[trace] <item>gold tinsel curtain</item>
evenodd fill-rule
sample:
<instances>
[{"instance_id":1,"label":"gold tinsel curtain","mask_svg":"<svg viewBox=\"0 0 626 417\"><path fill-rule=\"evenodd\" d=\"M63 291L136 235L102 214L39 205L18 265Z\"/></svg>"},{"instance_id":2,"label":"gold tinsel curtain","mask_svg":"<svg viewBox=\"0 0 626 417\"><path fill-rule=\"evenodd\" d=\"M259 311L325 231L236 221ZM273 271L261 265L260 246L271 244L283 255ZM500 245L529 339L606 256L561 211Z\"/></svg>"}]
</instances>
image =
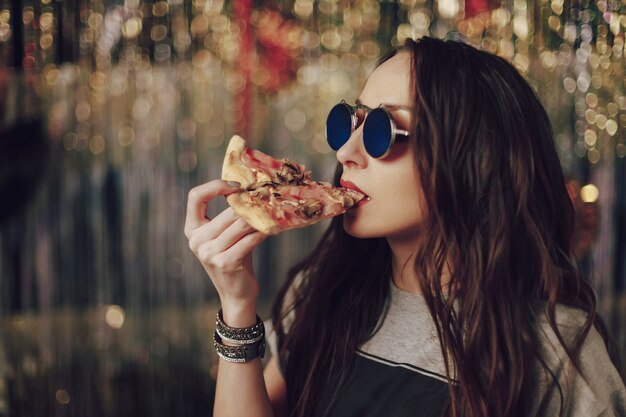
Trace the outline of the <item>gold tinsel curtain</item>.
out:
<instances>
[{"instance_id":1,"label":"gold tinsel curtain","mask_svg":"<svg viewBox=\"0 0 626 417\"><path fill-rule=\"evenodd\" d=\"M319 177L329 179L336 163L325 142L323 125L328 109L340 99L354 100L380 54L409 37L432 36L460 40L507 58L531 81L552 119L557 147L579 213L576 249L581 267L596 288L601 313L608 319L621 352L626 352L626 167L626 106L624 68L625 2L576 0L401 0L397 1L343 0L228 1L212 0L0 0L0 387L0 415L194 415L211 409L213 352L209 343L215 299L211 284L189 250L182 232L186 194L192 186L219 176L226 138L238 132L263 151L300 160ZM266 310L288 267L309 251L321 231L319 227L290 232L264 242L255 260ZM225 207L220 201L209 208L211 215Z\"/></svg>"}]
</instances>

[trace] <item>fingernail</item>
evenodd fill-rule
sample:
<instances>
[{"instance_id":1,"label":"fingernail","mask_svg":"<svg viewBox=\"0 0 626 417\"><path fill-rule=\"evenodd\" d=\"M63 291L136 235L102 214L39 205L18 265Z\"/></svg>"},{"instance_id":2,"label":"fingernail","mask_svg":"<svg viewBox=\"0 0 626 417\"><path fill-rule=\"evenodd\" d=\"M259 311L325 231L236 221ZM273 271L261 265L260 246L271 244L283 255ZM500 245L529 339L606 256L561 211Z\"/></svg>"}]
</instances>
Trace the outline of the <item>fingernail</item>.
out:
<instances>
[{"instance_id":1,"label":"fingernail","mask_svg":"<svg viewBox=\"0 0 626 417\"><path fill-rule=\"evenodd\" d=\"M227 181L227 184L232 187L237 187L237 188L241 187L241 183L234 181Z\"/></svg>"}]
</instances>

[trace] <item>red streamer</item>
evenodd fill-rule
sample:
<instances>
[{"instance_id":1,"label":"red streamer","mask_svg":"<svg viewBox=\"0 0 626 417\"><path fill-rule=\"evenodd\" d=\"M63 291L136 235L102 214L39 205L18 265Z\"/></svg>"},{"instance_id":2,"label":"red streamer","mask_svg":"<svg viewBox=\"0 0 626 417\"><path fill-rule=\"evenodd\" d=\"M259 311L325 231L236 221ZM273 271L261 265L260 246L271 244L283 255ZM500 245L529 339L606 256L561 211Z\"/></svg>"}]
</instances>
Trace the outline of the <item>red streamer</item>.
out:
<instances>
[{"instance_id":1,"label":"red streamer","mask_svg":"<svg viewBox=\"0 0 626 417\"><path fill-rule=\"evenodd\" d=\"M240 28L241 40L239 51L240 56L238 72L243 79L244 85L235 98L235 107L239 113L235 119L237 124L234 131L250 141L250 124L252 104L252 95L251 76L254 56L253 53L253 45L254 39L251 24L251 16L252 4L251 0L239 0L234 2L234 13Z\"/></svg>"}]
</instances>

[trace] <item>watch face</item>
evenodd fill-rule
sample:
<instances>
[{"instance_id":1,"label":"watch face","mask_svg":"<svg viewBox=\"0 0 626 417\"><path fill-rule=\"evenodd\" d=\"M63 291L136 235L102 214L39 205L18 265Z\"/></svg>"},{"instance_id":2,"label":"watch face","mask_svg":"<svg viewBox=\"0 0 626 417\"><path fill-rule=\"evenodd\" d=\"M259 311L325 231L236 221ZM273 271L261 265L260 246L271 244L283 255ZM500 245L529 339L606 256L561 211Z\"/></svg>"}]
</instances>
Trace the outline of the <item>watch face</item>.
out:
<instances>
[{"instance_id":1,"label":"watch face","mask_svg":"<svg viewBox=\"0 0 626 417\"><path fill-rule=\"evenodd\" d=\"M259 345L258 352L259 350L259 356L262 358L264 358L266 346L266 344L264 340L262 340Z\"/></svg>"}]
</instances>

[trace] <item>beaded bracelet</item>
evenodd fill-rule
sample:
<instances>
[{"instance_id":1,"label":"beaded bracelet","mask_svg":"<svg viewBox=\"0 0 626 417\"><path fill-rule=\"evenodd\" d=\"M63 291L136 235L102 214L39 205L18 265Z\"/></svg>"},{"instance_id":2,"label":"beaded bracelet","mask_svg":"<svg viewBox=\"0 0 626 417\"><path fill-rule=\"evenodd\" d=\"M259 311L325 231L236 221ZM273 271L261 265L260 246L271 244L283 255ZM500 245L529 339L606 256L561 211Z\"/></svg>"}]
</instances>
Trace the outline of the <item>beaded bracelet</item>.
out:
<instances>
[{"instance_id":1,"label":"beaded bracelet","mask_svg":"<svg viewBox=\"0 0 626 417\"><path fill-rule=\"evenodd\" d=\"M217 312L216 325L216 332L225 342L240 345L246 345L258 342L263 336L264 338L265 330L263 322L257 314L257 323L252 326L244 328L236 328L228 326L224 323L221 309Z\"/></svg>"},{"instance_id":2,"label":"beaded bracelet","mask_svg":"<svg viewBox=\"0 0 626 417\"><path fill-rule=\"evenodd\" d=\"M265 353L266 343L265 345L264 333L260 339L253 343L241 346L226 346L222 344L222 339L216 330L214 336L214 346L219 357L228 362L243 363L250 361L258 357L263 358Z\"/></svg>"}]
</instances>

